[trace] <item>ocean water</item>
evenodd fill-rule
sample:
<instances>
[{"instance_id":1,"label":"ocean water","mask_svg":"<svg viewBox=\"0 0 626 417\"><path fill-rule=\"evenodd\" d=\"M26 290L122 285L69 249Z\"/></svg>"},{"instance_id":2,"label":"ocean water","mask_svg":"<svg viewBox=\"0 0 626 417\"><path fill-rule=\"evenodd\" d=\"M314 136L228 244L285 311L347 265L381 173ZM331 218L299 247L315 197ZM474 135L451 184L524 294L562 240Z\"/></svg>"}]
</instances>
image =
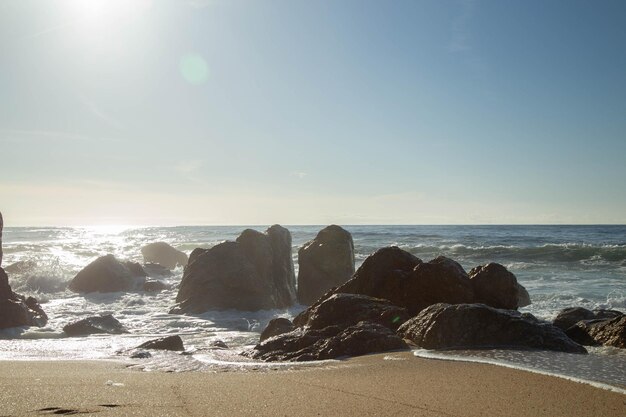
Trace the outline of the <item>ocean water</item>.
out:
<instances>
[{"instance_id":1,"label":"ocean water","mask_svg":"<svg viewBox=\"0 0 626 417\"><path fill-rule=\"evenodd\" d=\"M79 270L99 256L111 253L119 258L141 262L140 248L150 242L165 241L187 253L198 247L208 248L222 241L235 239L246 226L220 227L119 227L82 228L24 228L6 227L4 231L4 268L16 262L25 262L25 268L8 276L14 291L34 296L40 300L50 319L46 327L9 329L0 332L0 359L117 359L130 360L125 352L150 338L180 333L191 356L157 351L151 359L130 361L140 368L182 371L191 370L269 369L292 365L258 363L243 359L238 353L258 341L259 334L271 318L280 317L292 318L305 307L297 305L289 309L254 312L231 311L212 311L196 316L172 315L167 313L175 303L176 287L182 276L182 269L175 270L173 276L164 280L174 288L157 294L140 293L119 293L78 295L66 290L67 284ZM523 309L546 321L552 319L560 309L572 306L626 310L626 226L343 226L354 235L357 268L369 254L384 246L396 245L427 261L442 254L456 260L467 269L492 261L505 265L528 290L533 304ZM593 348L590 355L572 355L549 352L502 350L440 352L416 352L417 355L453 359L461 358L492 362L618 386L626 387L626 351L618 349ZM64 325L86 317L110 312L130 330L130 334L116 336L99 335L77 338L66 338L61 330ZM323 226L287 226L292 233L294 262L297 272L297 249L313 237ZM216 349L213 344L219 340L225 342L230 349ZM251 226L264 231L265 226Z\"/></svg>"}]
</instances>

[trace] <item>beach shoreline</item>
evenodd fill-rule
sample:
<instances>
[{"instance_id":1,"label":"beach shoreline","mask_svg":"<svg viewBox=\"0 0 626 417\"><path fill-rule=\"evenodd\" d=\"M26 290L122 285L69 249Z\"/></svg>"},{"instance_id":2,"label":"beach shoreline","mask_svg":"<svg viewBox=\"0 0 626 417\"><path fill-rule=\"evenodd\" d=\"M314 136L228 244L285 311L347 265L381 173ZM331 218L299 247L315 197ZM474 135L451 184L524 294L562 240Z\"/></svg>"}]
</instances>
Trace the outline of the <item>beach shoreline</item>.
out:
<instances>
[{"instance_id":1,"label":"beach shoreline","mask_svg":"<svg viewBox=\"0 0 626 417\"><path fill-rule=\"evenodd\" d=\"M418 358L408 351L364 356L313 367L261 371L233 372L144 372L128 368L124 363L116 361L2 361L0 368L0 414L13 417L42 415L93 414L100 416L234 416L251 415L258 416L299 415L303 416L336 415L359 416L404 415L427 416L621 416L626 412L626 395L557 377L486 364Z\"/></svg>"}]
</instances>

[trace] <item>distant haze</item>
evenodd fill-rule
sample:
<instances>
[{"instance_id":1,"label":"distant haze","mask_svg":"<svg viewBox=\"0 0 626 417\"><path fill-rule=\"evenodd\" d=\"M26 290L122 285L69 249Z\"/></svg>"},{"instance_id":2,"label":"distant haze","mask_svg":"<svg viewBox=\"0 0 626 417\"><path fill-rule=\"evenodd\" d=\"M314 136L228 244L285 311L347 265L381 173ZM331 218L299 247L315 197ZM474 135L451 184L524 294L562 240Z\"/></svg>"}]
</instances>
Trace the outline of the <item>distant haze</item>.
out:
<instances>
[{"instance_id":1,"label":"distant haze","mask_svg":"<svg viewBox=\"0 0 626 417\"><path fill-rule=\"evenodd\" d=\"M626 2L561 0L548 2L323 0L319 1L127 0L5 0L0 3L0 206L6 226L134 224L138 225L225 224L453 224L626 223Z\"/></svg>"}]
</instances>

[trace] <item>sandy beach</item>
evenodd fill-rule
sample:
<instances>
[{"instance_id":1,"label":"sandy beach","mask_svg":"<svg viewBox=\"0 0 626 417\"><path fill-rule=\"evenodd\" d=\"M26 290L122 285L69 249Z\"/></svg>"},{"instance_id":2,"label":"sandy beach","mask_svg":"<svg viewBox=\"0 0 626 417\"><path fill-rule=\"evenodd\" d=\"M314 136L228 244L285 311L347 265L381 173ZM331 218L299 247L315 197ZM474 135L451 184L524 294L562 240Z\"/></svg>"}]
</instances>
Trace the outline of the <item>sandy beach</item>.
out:
<instances>
[{"instance_id":1,"label":"sandy beach","mask_svg":"<svg viewBox=\"0 0 626 417\"><path fill-rule=\"evenodd\" d=\"M208 373L204 372L173 373L137 371L118 362L92 361L5 361L0 366L0 415L13 417L46 415L95 414L102 416L296 416L506 416L623 416L626 412L626 395L554 377L483 364L452 362L417 358L408 353L392 353L355 358L324 367L292 370Z\"/></svg>"}]
</instances>

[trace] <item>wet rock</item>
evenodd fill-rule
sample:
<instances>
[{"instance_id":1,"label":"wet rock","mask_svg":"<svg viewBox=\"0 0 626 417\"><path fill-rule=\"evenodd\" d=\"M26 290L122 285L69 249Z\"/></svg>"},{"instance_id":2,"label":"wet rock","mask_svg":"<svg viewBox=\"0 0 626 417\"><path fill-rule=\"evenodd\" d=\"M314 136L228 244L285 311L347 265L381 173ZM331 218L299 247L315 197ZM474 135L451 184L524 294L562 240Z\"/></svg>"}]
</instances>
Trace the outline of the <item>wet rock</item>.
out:
<instances>
[{"instance_id":1,"label":"wet rock","mask_svg":"<svg viewBox=\"0 0 626 417\"><path fill-rule=\"evenodd\" d=\"M152 355L151 353L147 351L140 350L132 353L130 356L131 359L147 359L152 357Z\"/></svg>"},{"instance_id":2,"label":"wet rock","mask_svg":"<svg viewBox=\"0 0 626 417\"><path fill-rule=\"evenodd\" d=\"M626 315L622 315L609 319L604 319L584 321L579 321L565 332L572 339L581 344L593 346L598 345L610 346L620 348L626 348Z\"/></svg>"},{"instance_id":3,"label":"wet rock","mask_svg":"<svg viewBox=\"0 0 626 417\"><path fill-rule=\"evenodd\" d=\"M100 292L104 293L107 292L130 291L141 290L145 281L146 274L142 267L138 263L128 262L120 262L114 256L109 254L98 258L83 269L73 278L68 287L72 291L81 293Z\"/></svg>"},{"instance_id":4,"label":"wet rock","mask_svg":"<svg viewBox=\"0 0 626 417\"><path fill-rule=\"evenodd\" d=\"M151 277L160 278L164 278L173 276L172 271L158 264L154 263L147 263L142 265L143 269L147 275L147 276Z\"/></svg>"},{"instance_id":5,"label":"wet rock","mask_svg":"<svg viewBox=\"0 0 626 417\"><path fill-rule=\"evenodd\" d=\"M213 349L229 349L228 345L222 340L218 339L217 340L211 341L209 345L210 348Z\"/></svg>"},{"instance_id":6,"label":"wet rock","mask_svg":"<svg viewBox=\"0 0 626 417\"><path fill-rule=\"evenodd\" d=\"M314 303L329 290L345 283L351 278L355 271L354 245L352 237L349 232L337 225L330 225L319 232L315 238L302 246L298 252L298 262L299 266L298 279L298 303L306 305L310 305Z\"/></svg>"},{"instance_id":7,"label":"wet rock","mask_svg":"<svg viewBox=\"0 0 626 417\"><path fill-rule=\"evenodd\" d=\"M77 336L84 336L92 334L119 334L128 333L128 331L119 321L109 314L109 315L89 317L70 324L63 327L63 331L70 337Z\"/></svg>"},{"instance_id":8,"label":"wet rock","mask_svg":"<svg viewBox=\"0 0 626 417\"><path fill-rule=\"evenodd\" d=\"M148 341L138 346L137 345L137 349L148 349L159 350L180 351L184 351L184 347L183 342L180 336L176 335L156 339Z\"/></svg>"},{"instance_id":9,"label":"wet rock","mask_svg":"<svg viewBox=\"0 0 626 417\"><path fill-rule=\"evenodd\" d=\"M509 271L503 266L497 263L490 263L472 269L469 274L470 280L473 290L476 303L482 303L496 308L507 309L517 309L520 305L520 301L523 305L526 300L522 287L518 282L514 274Z\"/></svg>"},{"instance_id":10,"label":"wet rock","mask_svg":"<svg viewBox=\"0 0 626 417\"><path fill-rule=\"evenodd\" d=\"M169 269L174 269L178 266L186 266L188 262L188 258L185 253L176 249L167 243L163 242L153 242L141 248L141 252L146 263L155 263Z\"/></svg>"},{"instance_id":11,"label":"wet rock","mask_svg":"<svg viewBox=\"0 0 626 417\"><path fill-rule=\"evenodd\" d=\"M3 255L2 244L2 237L3 223L3 219L1 211L0 214L0 266L1 268Z\"/></svg>"},{"instance_id":12,"label":"wet rock","mask_svg":"<svg viewBox=\"0 0 626 417\"><path fill-rule=\"evenodd\" d=\"M147 292L159 292L168 289L169 287L168 285L160 281L152 280L148 280L144 283L143 288L143 290Z\"/></svg>"},{"instance_id":13,"label":"wet rock","mask_svg":"<svg viewBox=\"0 0 626 417\"><path fill-rule=\"evenodd\" d=\"M526 307L527 306L532 304L529 293L528 292L525 287L518 283L518 298L517 302L518 308Z\"/></svg>"},{"instance_id":14,"label":"wet rock","mask_svg":"<svg viewBox=\"0 0 626 417\"><path fill-rule=\"evenodd\" d=\"M285 318L276 318L271 320L261 334L260 339L261 342L271 337L276 336L280 334L287 333L291 331L295 328L292 322Z\"/></svg>"},{"instance_id":15,"label":"wet rock","mask_svg":"<svg viewBox=\"0 0 626 417\"><path fill-rule=\"evenodd\" d=\"M419 314L402 325L398 330L398 334L411 341L420 347L428 349L489 348L523 348L551 350L574 353L586 353L585 348L573 341L560 329L552 324L540 321L530 314L522 314L514 310L497 309L483 304L464 304L452 305L443 303L433 305L423 310Z\"/></svg>"},{"instance_id":16,"label":"wet rock","mask_svg":"<svg viewBox=\"0 0 626 417\"><path fill-rule=\"evenodd\" d=\"M19 294L13 292L8 282L8 276L4 270L0 267L0 329L24 326L37 326L42 327L47 323L48 317L34 297L25 297Z\"/></svg>"},{"instance_id":17,"label":"wet rock","mask_svg":"<svg viewBox=\"0 0 626 417\"><path fill-rule=\"evenodd\" d=\"M426 263L407 252L395 247L388 247L379 250L367 258L350 281L333 291L337 292L361 294L389 300L395 305L406 308L412 316L431 304L443 302L454 304L473 302L474 298L472 286L467 274L458 263L448 258L441 256Z\"/></svg>"},{"instance_id":18,"label":"wet rock","mask_svg":"<svg viewBox=\"0 0 626 417\"><path fill-rule=\"evenodd\" d=\"M555 319L554 318L553 324L563 330L566 330L573 326L578 322L582 320L586 321L593 320L600 320L609 319L622 316L624 313L614 310L597 309L592 311L582 307L570 307L572 308L567 308L560 311Z\"/></svg>"},{"instance_id":19,"label":"wet rock","mask_svg":"<svg viewBox=\"0 0 626 417\"><path fill-rule=\"evenodd\" d=\"M291 259L290 238L286 229L275 225L263 233L249 229L243 231L236 242L224 242L209 249L195 249L190 256L190 261L184 272L176 300L180 304L169 312L174 313L200 313L210 310L234 309L250 311L290 307L295 301L295 281Z\"/></svg>"},{"instance_id":20,"label":"wet rock","mask_svg":"<svg viewBox=\"0 0 626 417\"><path fill-rule=\"evenodd\" d=\"M256 358L270 361L285 360L303 361L335 358L343 356L354 356L370 353L406 348L406 344L395 335L395 329L409 317L406 309L392 305L389 301L357 294L329 293L295 319L293 325L287 319L276 319L271 322L261 336L260 343L246 355Z\"/></svg>"}]
</instances>

